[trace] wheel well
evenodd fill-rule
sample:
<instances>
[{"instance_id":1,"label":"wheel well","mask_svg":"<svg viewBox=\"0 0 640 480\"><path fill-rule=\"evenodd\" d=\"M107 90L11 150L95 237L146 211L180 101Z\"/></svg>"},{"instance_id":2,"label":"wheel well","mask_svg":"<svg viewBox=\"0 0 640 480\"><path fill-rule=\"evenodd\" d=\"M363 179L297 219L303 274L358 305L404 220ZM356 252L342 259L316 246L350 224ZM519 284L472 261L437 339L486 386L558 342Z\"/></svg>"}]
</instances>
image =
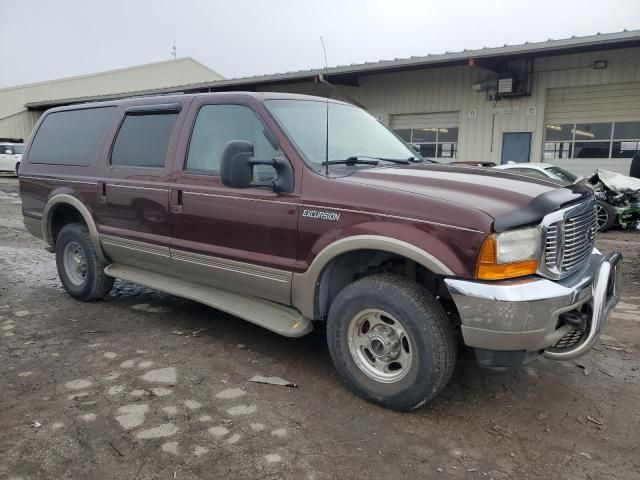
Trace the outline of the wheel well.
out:
<instances>
[{"instance_id":1,"label":"wheel well","mask_svg":"<svg viewBox=\"0 0 640 480\"><path fill-rule=\"evenodd\" d=\"M57 205L51 214L50 228L54 244L61 229L66 225L72 223L81 223L87 225L81 214L76 208L69 204L63 203Z\"/></svg>"},{"instance_id":2,"label":"wheel well","mask_svg":"<svg viewBox=\"0 0 640 480\"><path fill-rule=\"evenodd\" d=\"M333 259L324 269L320 277L316 294L315 318L322 320L326 318L331 303L342 289L354 281L369 275L385 272L390 273L408 278L423 286L444 304L450 303L454 306L441 275L435 274L422 265L409 258L393 253L377 250L355 250L340 255Z\"/></svg>"}]
</instances>

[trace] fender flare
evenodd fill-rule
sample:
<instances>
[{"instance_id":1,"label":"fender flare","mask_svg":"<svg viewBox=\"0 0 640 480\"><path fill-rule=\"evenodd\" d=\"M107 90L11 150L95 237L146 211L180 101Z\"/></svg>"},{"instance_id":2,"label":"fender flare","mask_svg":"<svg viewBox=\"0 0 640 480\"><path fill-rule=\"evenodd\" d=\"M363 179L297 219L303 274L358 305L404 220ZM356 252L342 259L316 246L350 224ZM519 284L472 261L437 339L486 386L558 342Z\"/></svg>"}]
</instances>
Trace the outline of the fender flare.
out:
<instances>
[{"instance_id":1,"label":"fender flare","mask_svg":"<svg viewBox=\"0 0 640 480\"><path fill-rule=\"evenodd\" d=\"M80 200L73 196L68 194L57 194L49 199L44 209L42 226L44 239L49 245L54 246L55 240L53 237L51 225L52 218L52 214L56 206L63 204L67 204L75 208L79 212L88 228L91 241L97 255L102 261L107 261L100 243L98 231L92 216L88 209Z\"/></svg>"},{"instance_id":2,"label":"fender flare","mask_svg":"<svg viewBox=\"0 0 640 480\"><path fill-rule=\"evenodd\" d=\"M327 265L334 259L340 255L351 251L362 250L379 250L399 255L410 259L423 266L435 274L451 276L455 274L445 263L422 249L410 243L390 237L375 235L357 235L340 239L323 248L316 256L309 267L304 273L294 274L292 284L292 304L300 310L305 318L314 318L318 283Z\"/></svg>"}]
</instances>

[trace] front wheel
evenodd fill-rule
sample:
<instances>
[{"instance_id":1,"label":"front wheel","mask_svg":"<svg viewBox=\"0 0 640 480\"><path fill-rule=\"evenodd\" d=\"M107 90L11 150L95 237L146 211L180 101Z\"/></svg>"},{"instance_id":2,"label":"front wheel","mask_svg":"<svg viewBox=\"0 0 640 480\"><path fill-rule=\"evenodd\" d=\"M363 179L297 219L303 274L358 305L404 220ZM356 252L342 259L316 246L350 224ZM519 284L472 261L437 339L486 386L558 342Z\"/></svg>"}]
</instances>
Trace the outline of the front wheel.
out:
<instances>
[{"instance_id":1,"label":"front wheel","mask_svg":"<svg viewBox=\"0 0 640 480\"><path fill-rule=\"evenodd\" d=\"M411 410L419 407L436 396L448 382L453 372L456 358L456 341L452 327L439 303L426 289L406 278L388 274L380 274L363 278L345 287L334 300L330 308L327 327L327 339L330 353L337 371L354 391L363 398L395 410Z\"/></svg>"},{"instance_id":2,"label":"front wheel","mask_svg":"<svg viewBox=\"0 0 640 480\"><path fill-rule=\"evenodd\" d=\"M109 293L115 280L104 273L105 263L100 260L96 254L87 228L84 224L75 223L64 226L58 234L55 247L57 268L60 279L66 291L73 297L83 301L93 301L104 297Z\"/></svg>"},{"instance_id":3,"label":"front wheel","mask_svg":"<svg viewBox=\"0 0 640 480\"><path fill-rule=\"evenodd\" d=\"M614 208L609 204L605 202L598 200L596 208L597 216L597 227L598 231L603 232L608 230L614 226L616 222L616 218L617 214Z\"/></svg>"}]
</instances>

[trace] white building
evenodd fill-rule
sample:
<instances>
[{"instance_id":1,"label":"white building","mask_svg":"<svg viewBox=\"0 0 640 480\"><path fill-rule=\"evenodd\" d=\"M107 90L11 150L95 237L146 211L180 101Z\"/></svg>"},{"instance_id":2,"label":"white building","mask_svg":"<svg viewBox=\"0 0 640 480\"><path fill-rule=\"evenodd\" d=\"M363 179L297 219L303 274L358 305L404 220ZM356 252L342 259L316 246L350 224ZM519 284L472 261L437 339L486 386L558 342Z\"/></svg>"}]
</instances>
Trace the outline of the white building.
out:
<instances>
[{"instance_id":1,"label":"white building","mask_svg":"<svg viewBox=\"0 0 640 480\"><path fill-rule=\"evenodd\" d=\"M4 88L0 89L0 141L22 141L26 139L43 111L54 106L128 96L158 93L166 91L177 91L184 85L223 79L221 75L191 58L187 57L178 59L79 76Z\"/></svg>"},{"instance_id":2,"label":"white building","mask_svg":"<svg viewBox=\"0 0 640 480\"><path fill-rule=\"evenodd\" d=\"M502 163L508 161L545 161L563 166L578 174L588 174L598 167L628 174L631 157L640 153L640 30L493 48L489 48L330 68L326 71L313 70L218 81L207 85L209 90L243 89L281 91L333 96L362 106L409 141L419 145L425 156L455 157L459 160ZM315 79L323 73L336 88L332 90Z\"/></svg>"},{"instance_id":3,"label":"white building","mask_svg":"<svg viewBox=\"0 0 640 480\"><path fill-rule=\"evenodd\" d=\"M334 97L362 106L408 141L417 145L425 156L476 162L545 161L563 166L577 174L586 175L599 167L628 174L631 158L640 153L640 30L636 30L493 48L487 48L345 66L232 79L226 79L190 58L68 79L0 90L0 139L25 138L42 111L53 106L118 97L155 93L239 90L292 92ZM334 87L329 87L317 79L323 74Z\"/></svg>"}]
</instances>

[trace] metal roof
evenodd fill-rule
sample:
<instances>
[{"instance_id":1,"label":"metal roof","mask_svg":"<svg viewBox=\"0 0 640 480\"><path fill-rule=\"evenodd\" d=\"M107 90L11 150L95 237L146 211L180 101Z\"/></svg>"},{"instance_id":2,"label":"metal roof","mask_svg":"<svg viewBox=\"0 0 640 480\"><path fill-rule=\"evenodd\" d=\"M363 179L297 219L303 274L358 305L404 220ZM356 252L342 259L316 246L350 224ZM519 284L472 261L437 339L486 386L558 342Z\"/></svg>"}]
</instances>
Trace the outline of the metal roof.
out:
<instances>
[{"instance_id":1,"label":"metal roof","mask_svg":"<svg viewBox=\"0 0 640 480\"><path fill-rule=\"evenodd\" d=\"M291 81L298 81L311 79L321 74L332 76L338 75L371 74L410 69L461 63L473 59L520 56L537 56L553 54L573 53L579 51L599 49L627 47L640 44L640 30L624 30L620 32L608 33L599 33L583 37L574 36L562 39L550 39L539 42L527 42L523 44L511 45L506 44L500 47L484 47L480 49L451 52L406 58L397 58L393 60L383 60L358 64L342 65L326 69L322 68L235 78L230 78L202 84L199 86L214 89Z\"/></svg>"},{"instance_id":2,"label":"metal roof","mask_svg":"<svg viewBox=\"0 0 640 480\"><path fill-rule=\"evenodd\" d=\"M130 72L143 71L156 66L171 65L182 62L189 62L209 71L213 75L224 79L224 77L209 67L191 57L181 57L179 58L160 61L103 71L53 79L24 84L14 85L0 88L0 93L11 90L23 89L42 85L47 86L58 83L66 83L72 81L89 79L99 77L109 77L119 73Z\"/></svg>"},{"instance_id":3,"label":"metal roof","mask_svg":"<svg viewBox=\"0 0 640 480\"><path fill-rule=\"evenodd\" d=\"M252 88L258 85L264 85L291 82L310 81L322 73L334 78L382 73L413 69L465 64L470 59L496 59L514 57L533 57L565 54L583 51L640 46L640 30L624 30L620 32L608 33L598 33L593 35L560 39L549 39L545 41L495 47L484 47L480 49L449 52L389 60L385 60L317 69L312 69L217 80L151 90L119 93L114 95L106 95L31 102L26 107L37 109L55 105L137 96L164 94L180 92L186 93L248 88Z\"/></svg>"},{"instance_id":4,"label":"metal roof","mask_svg":"<svg viewBox=\"0 0 640 480\"><path fill-rule=\"evenodd\" d=\"M89 74L9 87L0 89L0 118L22 111L26 108L41 108L48 105L59 105L100 99L119 98L126 96L143 95L168 91L174 92L181 91L182 86L196 83L211 82L223 78L221 75L190 57L181 58Z\"/></svg>"}]
</instances>

